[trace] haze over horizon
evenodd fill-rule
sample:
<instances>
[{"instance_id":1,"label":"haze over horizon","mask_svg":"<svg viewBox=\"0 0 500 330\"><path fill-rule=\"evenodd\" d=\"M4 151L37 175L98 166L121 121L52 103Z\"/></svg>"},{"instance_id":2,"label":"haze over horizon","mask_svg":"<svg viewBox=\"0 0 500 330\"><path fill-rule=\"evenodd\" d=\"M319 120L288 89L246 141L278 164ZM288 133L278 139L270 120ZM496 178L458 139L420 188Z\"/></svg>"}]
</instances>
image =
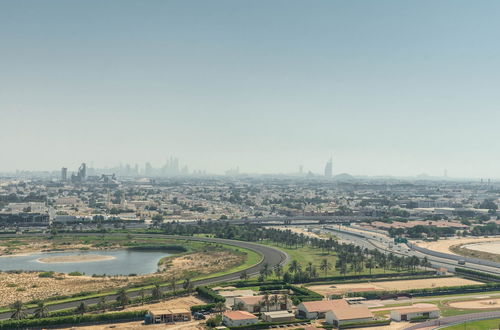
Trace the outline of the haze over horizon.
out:
<instances>
[{"instance_id":1,"label":"haze over horizon","mask_svg":"<svg viewBox=\"0 0 500 330\"><path fill-rule=\"evenodd\" d=\"M0 130L0 171L76 169L81 162L93 163L95 167L115 166L121 163L162 165L173 154L192 169L204 169L211 173L220 173L237 166L246 173L293 173L303 164L305 170L321 173L332 152L335 174L413 176L422 173L440 177L447 168L450 177L499 178L500 157L492 146L500 137L500 102L498 98L500 45L496 41L500 23L497 19L500 3L496 1L330 1L165 1L89 0L80 2L20 0L0 2L0 116L2 124Z\"/></svg>"}]
</instances>

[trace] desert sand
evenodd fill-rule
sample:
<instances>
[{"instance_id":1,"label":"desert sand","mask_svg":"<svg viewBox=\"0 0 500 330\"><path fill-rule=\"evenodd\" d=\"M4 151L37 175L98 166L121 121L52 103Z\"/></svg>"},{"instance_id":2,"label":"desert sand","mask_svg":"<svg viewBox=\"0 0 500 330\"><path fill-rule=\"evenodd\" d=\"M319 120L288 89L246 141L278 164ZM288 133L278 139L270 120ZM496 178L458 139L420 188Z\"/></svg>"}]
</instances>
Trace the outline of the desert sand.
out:
<instances>
[{"instance_id":1,"label":"desert sand","mask_svg":"<svg viewBox=\"0 0 500 330\"><path fill-rule=\"evenodd\" d=\"M465 309L498 309L500 305L500 299L483 299L485 300L467 301L455 302L449 303L450 307Z\"/></svg>"},{"instance_id":2,"label":"desert sand","mask_svg":"<svg viewBox=\"0 0 500 330\"><path fill-rule=\"evenodd\" d=\"M309 286L308 288L325 296L328 296L334 294L343 294L349 292L376 291L388 291L427 288L438 287L444 287L464 285L470 285L479 284L479 282L456 277L448 277L444 278L421 279L406 281L405 280L397 281L389 281L366 283L339 284L337 285L317 285Z\"/></svg>"},{"instance_id":3,"label":"desert sand","mask_svg":"<svg viewBox=\"0 0 500 330\"><path fill-rule=\"evenodd\" d=\"M498 242L494 242L476 243L463 245L462 247L467 249L472 250L490 253L495 254L500 254L500 241L496 241Z\"/></svg>"},{"instance_id":4,"label":"desert sand","mask_svg":"<svg viewBox=\"0 0 500 330\"><path fill-rule=\"evenodd\" d=\"M419 246L432 250L440 252L447 253L456 254L450 250L450 247L458 245L487 242L500 242L500 237L479 237L477 238L460 238L440 240L435 242L424 242L420 241L416 242Z\"/></svg>"},{"instance_id":5,"label":"desert sand","mask_svg":"<svg viewBox=\"0 0 500 330\"><path fill-rule=\"evenodd\" d=\"M70 263L87 262L91 262L111 260L116 258L113 256L96 255L92 254L87 254L85 255L78 255L58 256L42 258L37 259L38 262L43 263Z\"/></svg>"}]
</instances>

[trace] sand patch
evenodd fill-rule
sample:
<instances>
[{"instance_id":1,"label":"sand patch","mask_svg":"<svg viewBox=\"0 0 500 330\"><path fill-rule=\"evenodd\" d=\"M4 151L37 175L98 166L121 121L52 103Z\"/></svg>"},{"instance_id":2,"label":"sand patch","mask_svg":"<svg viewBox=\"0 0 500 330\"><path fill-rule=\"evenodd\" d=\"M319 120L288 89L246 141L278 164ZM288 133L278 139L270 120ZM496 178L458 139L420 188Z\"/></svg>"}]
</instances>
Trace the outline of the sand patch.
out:
<instances>
[{"instance_id":1,"label":"sand patch","mask_svg":"<svg viewBox=\"0 0 500 330\"><path fill-rule=\"evenodd\" d=\"M500 254L500 241L495 242L475 243L474 243L461 246L461 247L466 249L471 250L490 253L495 254Z\"/></svg>"},{"instance_id":2,"label":"sand patch","mask_svg":"<svg viewBox=\"0 0 500 330\"><path fill-rule=\"evenodd\" d=\"M194 296L186 296L188 297L183 297L167 300L152 304L148 304L137 306L129 307L124 310L127 311L132 311L148 309L153 309L157 310L159 309L182 308L189 309L191 306L207 304L207 302L200 299Z\"/></svg>"},{"instance_id":3,"label":"sand patch","mask_svg":"<svg viewBox=\"0 0 500 330\"><path fill-rule=\"evenodd\" d=\"M457 238L441 240L434 242L426 242L420 241L416 242L417 245L427 249L445 253L457 254L450 250L451 247L456 245L471 244L477 243L496 242L500 242L500 237L480 237L478 238Z\"/></svg>"},{"instance_id":4,"label":"sand patch","mask_svg":"<svg viewBox=\"0 0 500 330\"><path fill-rule=\"evenodd\" d=\"M450 308L451 307L463 309L499 309L500 307L500 299L483 299L485 300L467 301L455 302L449 303Z\"/></svg>"},{"instance_id":5,"label":"sand patch","mask_svg":"<svg viewBox=\"0 0 500 330\"><path fill-rule=\"evenodd\" d=\"M116 258L113 256L97 255L91 254L87 254L85 255L76 255L58 256L41 258L37 259L38 262L43 263L71 263L88 262L92 262L112 260Z\"/></svg>"},{"instance_id":6,"label":"sand patch","mask_svg":"<svg viewBox=\"0 0 500 330\"><path fill-rule=\"evenodd\" d=\"M159 329L184 330L205 329L205 327L200 325L201 321L180 322L173 324L153 324L145 326L143 321L137 321L133 322L116 323L99 325L83 326L76 326L68 328L60 328L63 329L71 329L94 330L119 329L131 330L142 329Z\"/></svg>"},{"instance_id":7,"label":"sand patch","mask_svg":"<svg viewBox=\"0 0 500 330\"><path fill-rule=\"evenodd\" d=\"M333 294L340 295L352 292L381 291L395 291L439 287L443 287L481 284L475 281L456 277L447 277L445 278L436 278L412 280L388 281L368 283L336 284L338 285L317 285L309 286L308 288L325 296L329 296Z\"/></svg>"}]
</instances>

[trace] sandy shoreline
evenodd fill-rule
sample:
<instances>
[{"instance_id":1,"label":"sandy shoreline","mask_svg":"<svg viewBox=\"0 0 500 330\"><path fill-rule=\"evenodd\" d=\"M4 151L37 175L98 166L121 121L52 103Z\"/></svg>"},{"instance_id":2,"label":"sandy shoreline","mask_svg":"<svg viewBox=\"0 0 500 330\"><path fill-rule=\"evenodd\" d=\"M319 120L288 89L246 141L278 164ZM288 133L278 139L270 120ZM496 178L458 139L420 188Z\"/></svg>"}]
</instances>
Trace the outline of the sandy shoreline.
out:
<instances>
[{"instance_id":1,"label":"sandy shoreline","mask_svg":"<svg viewBox=\"0 0 500 330\"><path fill-rule=\"evenodd\" d=\"M68 263L89 262L93 262L111 260L116 258L113 256L96 255L90 254L84 255L72 255L62 256L46 257L37 259L37 262L44 263Z\"/></svg>"}]
</instances>

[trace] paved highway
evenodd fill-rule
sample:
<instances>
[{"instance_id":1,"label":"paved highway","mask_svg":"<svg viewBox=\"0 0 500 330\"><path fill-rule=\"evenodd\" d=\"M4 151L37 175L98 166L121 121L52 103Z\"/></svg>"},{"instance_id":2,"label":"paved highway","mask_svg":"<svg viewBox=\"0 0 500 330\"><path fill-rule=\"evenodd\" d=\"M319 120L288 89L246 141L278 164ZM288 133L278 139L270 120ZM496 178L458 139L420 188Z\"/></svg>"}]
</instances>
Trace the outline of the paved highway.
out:
<instances>
[{"instance_id":1,"label":"paved highway","mask_svg":"<svg viewBox=\"0 0 500 330\"><path fill-rule=\"evenodd\" d=\"M408 256L416 256L420 258L427 257L432 266L437 268L442 267L447 269L451 272L455 272L455 267L467 268L473 270L477 270L494 274L500 274L500 267L495 267L498 263L487 262L483 260L474 260L477 258L461 258L454 255L442 253L436 254L425 249L411 249L412 245L408 246L405 244L394 244L393 239L386 235L369 231L364 231L360 228L338 227L333 227L325 226L325 230L334 231L336 235L342 238L362 247L371 249L376 248L381 251ZM458 259L467 259L466 265L458 265Z\"/></svg>"},{"instance_id":2,"label":"paved highway","mask_svg":"<svg viewBox=\"0 0 500 330\"><path fill-rule=\"evenodd\" d=\"M257 264L245 270L250 275L257 275L266 262L271 268L278 264L286 264L289 260L288 254L276 248L255 243L250 242L213 238L182 236L175 236L156 234L132 234L136 237L159 237L173 239L185 239L199 241L232 245L238 247L248 249L256 252L262 255L262 260ZM243 270L233 273L192 282L194 286L236 280L238 280ZM91 298L70 302L51 305L47 307L51 311L77 307L83 301L86 305L98 303L99 298ZM0 320L9 319L12 313L0 313ZM117 295L110 295L106 297L106 301L114 301ZM139 296L139 291L129 292L131 298ZM97 235L119 235L123 236L123 234L94 234ZM162 287L162 291L167 291L167 287ZM34 309L28 309L27 312L32 313ZM71 234L75 236L80 234Z\"/></svg>"}]
</instances>

